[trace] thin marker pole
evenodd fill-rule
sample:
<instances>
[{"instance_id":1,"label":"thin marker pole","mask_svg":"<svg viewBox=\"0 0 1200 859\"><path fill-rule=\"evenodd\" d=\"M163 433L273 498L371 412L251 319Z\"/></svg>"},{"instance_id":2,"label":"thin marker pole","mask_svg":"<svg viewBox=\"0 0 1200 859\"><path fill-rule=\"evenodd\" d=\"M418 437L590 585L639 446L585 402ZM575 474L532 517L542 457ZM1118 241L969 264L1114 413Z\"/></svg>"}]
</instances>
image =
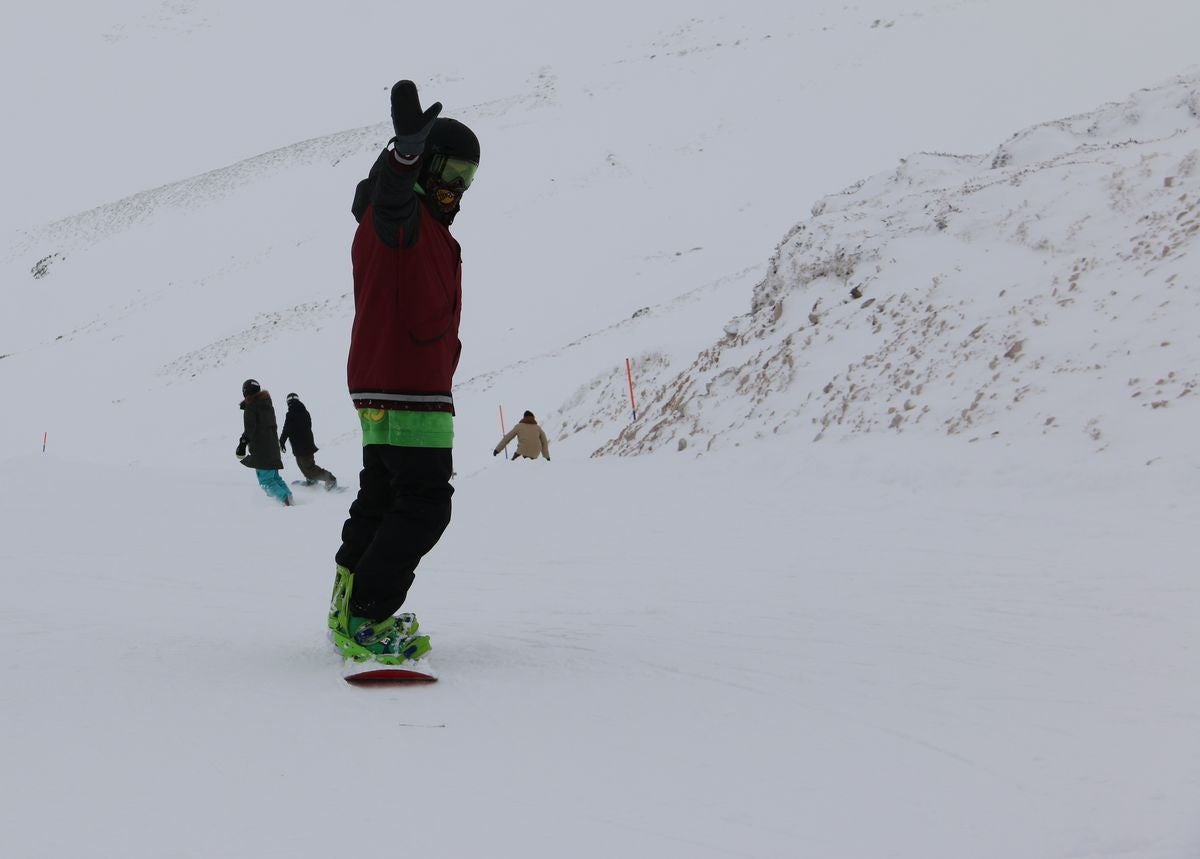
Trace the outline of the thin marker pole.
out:
<instances>
[{"instance_id":1,"label":"thin marker pole","mask_svg":"<svg viewBox=\"0 0 1200 859\"><path fill-rule=\"evenodd\" d=\"M44 431L43 438L43 443L42 452L44 453L46 450L47 439L48 435L48 431Z\"/></svg>"},{"instance_id":2,"label":"thin marker pole","mask_svg":"<svg viewBox=\"0 0 1200 859\"><path fill-rule=\"evenodd\" d=\"M634 394L631 371L631 363L628 357L626 361L627 377L629 389L633 419L635 422L637 417L636 404L634 398Z\"/></svg>"},{"instance_id":3,"label":"thin marker pole","mask_svg":"<svg viewBox=\"0 0 1200 859\"><path fill-rule=\"evenodd\" d=\"M505 423L502 403L499 407L500 420L502 432L502 438L506 433ZM504 448L506 460L509 458L507 443Z\"/></svg>"}]
</instances>

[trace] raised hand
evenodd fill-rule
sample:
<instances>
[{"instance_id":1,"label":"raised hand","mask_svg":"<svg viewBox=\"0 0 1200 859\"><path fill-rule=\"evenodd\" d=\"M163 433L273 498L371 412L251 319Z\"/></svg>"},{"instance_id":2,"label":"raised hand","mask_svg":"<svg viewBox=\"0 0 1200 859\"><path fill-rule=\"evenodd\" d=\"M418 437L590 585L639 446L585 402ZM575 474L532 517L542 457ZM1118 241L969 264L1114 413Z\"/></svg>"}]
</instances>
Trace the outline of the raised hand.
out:
<instances>
[{"instance_id":1,"label":"raised hand","mask_svg":"<svg viewBox=\"0 0 1200 859\"><path fill-rule=\"evenodd\" d=\"M422 110L416 86L411 80L402 80L395 84L391 91L391 114L397 151L406 154L420 152L432 126L442 109L442 103L436 102L426 109Z\"/></svg>"}]
</instances>

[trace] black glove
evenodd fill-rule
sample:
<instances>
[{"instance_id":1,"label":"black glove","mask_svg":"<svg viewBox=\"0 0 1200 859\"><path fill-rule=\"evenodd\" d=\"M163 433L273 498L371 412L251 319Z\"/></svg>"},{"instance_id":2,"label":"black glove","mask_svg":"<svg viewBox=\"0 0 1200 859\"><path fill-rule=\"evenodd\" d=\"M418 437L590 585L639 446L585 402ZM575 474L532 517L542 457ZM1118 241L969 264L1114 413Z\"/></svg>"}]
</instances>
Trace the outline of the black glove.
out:
<instances>
[{"instance_id":1,"label":"black glove","mask_svg":"<svg viewBox=\"0 0 1200 859\"><path fill-rule=\"evenodd\" d=\"M416 86L411 80L401 80L391 89L391 113L395 137L395 145L397 152L405 155L418 154L423 150L425 141L434 122L442 110L441 102L436 102L427 109L422 111Z\"/></svg>"},{"instance_id":2,"label":"black glove","mask_svg":"<svg viewBox=\"0 0 1200 859\"><path fill-rule=\"evenodd\" d=\"M235 452L236 457L240 460L244 459L247 455L247 445L243 442L238 445Z\"/></svg>"},{"instance_id":3,"label":"black glove","mask_svg":"<svg viewBox=\"0 0 1200 859\"><path fill-rule=\"evenodd\" d=\"M282 452L286 452L285 442L281 441L280 442L280 451Z\"/></svg>"},{"instance_id":4,"label":"black glove","mask_svg":"<svg viewBox=\"0 0 1200 859\"><path fill-rule=\"evenodd\" d=\"M499 450L493 450L493 456L495 456L499 454Z\"/></svg>"}]
</instances>

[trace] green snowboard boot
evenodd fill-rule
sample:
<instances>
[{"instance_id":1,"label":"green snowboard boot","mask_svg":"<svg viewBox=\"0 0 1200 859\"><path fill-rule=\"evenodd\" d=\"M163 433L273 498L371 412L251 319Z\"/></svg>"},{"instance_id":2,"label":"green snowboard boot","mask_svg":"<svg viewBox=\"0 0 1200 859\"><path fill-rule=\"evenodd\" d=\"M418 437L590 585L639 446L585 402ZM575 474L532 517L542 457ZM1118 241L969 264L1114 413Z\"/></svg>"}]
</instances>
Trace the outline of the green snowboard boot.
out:
<instances>
[{"instance_id":1,"label":"green snowboard boot","mask_svg":"<svg viewBox=\"0 0 1200 859\"><path fill-rule=\"evenodd\" d=\"M353 588L353 574L346 568L338 564L331 599L328 621L331 639L347 659L358 661L374 660L386 664L395 664L418 659L431 650L428 636L418 635L419 624L414 613L406 612L373 623L370 619L351 615L349 607L350 596Z\"/></svg>"},{"instance_id":2,"label":"green snowboard boot","mask_svg":"<svg viewBox=\"0 0 1200 859\"><path fill-rule=\"evenodd\" d=\"M432 649L427 635L414 634L417 627L416 618L410 612L373 622L366 618L351 616L349 626L350 634L349 641L341 648L345 657L357 661L371 660L385 664L396 664L419 659Z\"/></svg>"},{"instance_id":3,"label":"green snowboard boot","mask_svg":"<svg viewBox=\"0 0 1200 859\"><path fill-rule=\"evenodd\" d=\"M342 631L345 635L348 631L349 611L348 605L351 586L351 574L347 567L336 565L335 580L329 608L328 627L332 632Z\"/></svg>"}]
</instances>

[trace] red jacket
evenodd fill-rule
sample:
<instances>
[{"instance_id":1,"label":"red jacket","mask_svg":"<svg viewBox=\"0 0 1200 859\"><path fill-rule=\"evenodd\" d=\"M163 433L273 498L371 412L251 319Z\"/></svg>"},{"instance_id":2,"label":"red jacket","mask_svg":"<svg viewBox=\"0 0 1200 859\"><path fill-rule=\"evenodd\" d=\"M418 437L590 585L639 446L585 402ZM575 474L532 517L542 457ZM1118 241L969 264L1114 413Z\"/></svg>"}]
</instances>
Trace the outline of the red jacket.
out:
<instances>
[{"instance_id":1,"label":"red jacket","mask_svg":"<svg viewBox=\"0 0 1200 859\"><path fill-rule=\"evenodd\" d=\"M347 368L349 389L356 408L396 409L453 412L452 380L462 348L458 335L461 311L461 249L447 228L433 216L412 189L414 173L397 167L386 149L371 175L385 174L373 189L373 197L363 212L351 247L355 310ZM409 211L400 222L376 215ZM412 228L416 237L409 247L404 239L407 230Z\"/></svg>"}]
</instances>

